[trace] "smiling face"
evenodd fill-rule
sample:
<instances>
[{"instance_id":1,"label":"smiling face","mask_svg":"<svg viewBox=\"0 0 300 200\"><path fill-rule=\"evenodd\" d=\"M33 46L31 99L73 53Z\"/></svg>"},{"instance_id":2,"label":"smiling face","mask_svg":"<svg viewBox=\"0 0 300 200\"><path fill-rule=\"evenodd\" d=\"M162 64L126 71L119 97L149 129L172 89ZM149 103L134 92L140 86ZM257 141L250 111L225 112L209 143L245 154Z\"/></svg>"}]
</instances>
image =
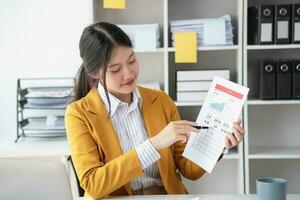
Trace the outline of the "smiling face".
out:
<instances>
[{"instance_id":1,"label":"smiling face","mask_svg":"<svg viewBox=\"0 0 300 200\"><path fill-rule=\"evenodd\" d=\"M108 91L122 101L126 101L130 98L131 94L135 88L139 71L139 65L135 55L132 48L121 46L117 46L113 51L108 66L106 74L106 84ZM100 80L103 80L103 71L100 71Z\"/></svg>"}]
</instances>

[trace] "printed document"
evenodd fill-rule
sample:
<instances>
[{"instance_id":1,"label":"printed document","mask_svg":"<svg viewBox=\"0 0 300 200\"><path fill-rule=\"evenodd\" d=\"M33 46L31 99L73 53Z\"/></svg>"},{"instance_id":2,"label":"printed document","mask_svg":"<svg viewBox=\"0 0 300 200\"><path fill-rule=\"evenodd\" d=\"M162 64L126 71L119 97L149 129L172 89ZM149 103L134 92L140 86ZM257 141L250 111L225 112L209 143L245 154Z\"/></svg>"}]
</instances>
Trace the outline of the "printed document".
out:
<instances>
[{"instance_id":1,"label":"printed document","mask_svg":"<svg viewBox=\"0 0 300 200\"><path fill-rule=\"evenodd\" d=\"M248 88L237 84L217 76L215 76L196 121L198 125L212 127L208 129L203 129L198 133L192 132L184 151L183 156L189 159L201 167L209 173L212 171L225 146L225 138L227 134L231 134L233 122L237 121L241 112L250 88Z\"/></svg>"}]
</instances>

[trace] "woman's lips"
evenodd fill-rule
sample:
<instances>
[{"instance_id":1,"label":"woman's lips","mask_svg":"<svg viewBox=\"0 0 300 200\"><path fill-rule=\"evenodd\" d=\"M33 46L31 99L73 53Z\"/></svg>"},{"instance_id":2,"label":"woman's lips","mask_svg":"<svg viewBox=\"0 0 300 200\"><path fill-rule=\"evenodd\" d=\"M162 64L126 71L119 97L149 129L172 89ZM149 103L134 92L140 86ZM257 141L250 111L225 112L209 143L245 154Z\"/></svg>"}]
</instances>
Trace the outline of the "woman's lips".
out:
<instances>
[{"instance_id":1,"label":"woman's lips","mask_svg":"<svg viewBox=\"0 0 300 200\"><path fill-rule=\"evenodd\" d=\"M125 85L132 85L134 81L134 79L132 79L132 80L124 84Z\"/></svg>"}]
</instances>

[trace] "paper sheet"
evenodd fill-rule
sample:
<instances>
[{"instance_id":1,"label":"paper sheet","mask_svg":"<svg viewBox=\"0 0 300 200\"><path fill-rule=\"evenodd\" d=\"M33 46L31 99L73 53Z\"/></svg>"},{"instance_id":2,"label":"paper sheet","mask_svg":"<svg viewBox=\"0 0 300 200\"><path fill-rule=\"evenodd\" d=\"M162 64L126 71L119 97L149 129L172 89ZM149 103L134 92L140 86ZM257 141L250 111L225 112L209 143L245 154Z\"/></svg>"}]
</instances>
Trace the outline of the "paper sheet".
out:
<instances>
[{"instance_id":1,"label":"paper sheet","mask_svg":"<svg viewBox=\"0 0 300 200\"><path fill-rule=\"evenodd\" d=\"M192 133L184 151L183 156L191 160L200 166L209 173L212 171L217 161L225 146L224 142L226 135L232 132L232 128L233 122L237 121L249 91L249 88L237 84L217 76L215 76L212 83L200 112L196 121L199 125L212 127L211 129L203 130L199 133Z\"/></svg>"},{"instance_id":2,"label":"paper sheet","mask_svg":"<svg viewBox=\"0 0 300 200\"><path fill-rule=\"evenodd\" d=\"M157 42L157 35L152 33L152 32L151 28L145 28L143 29L139 29L135 31L135 39L134 37L135 49L137 51L147 51L156 50Z\"/></svg>"},{"instance_id":3,"label":"paper sheet","mask_svg":"<svg viewBox=\"0 0 300 200\"><path fill-rule=\"evenodd\" d=\"M294 39L295 41L299 41L300 39L300 23L298 22L296 23L295 21L294 34Z\"/></svg>"},{"instance_id":4,"label":"paper sheet","mask_svg":"<svg viewBox=\"0 0 300 200\"><path fill-rule=\"evenodd\" d=\"M262 23L261 26L261 42L272 42L272 23Z\"/></svg>"},{"instance_id":5,"label":"paper sheet","mask_svg":"<svg viewBox=\"0 0 300 200\"><path fill-rule=\"evenodd\" d=\"M289 21L278 21L277 24L277 38L280 39L288 39L289 37Z\"/></svg>"},{"instance_id":6,"label":"paper sheet","mask_svg":"<svg viewBox=\"0 0 300 200\"><path fill-rule=\"evenodd\" d=\"M203 33L204 45L225 45L226 43L226 37L225 20L223 19L216 19L214 20L208 21L204 23L204 31Z\"/></svg>"}]
</instances>

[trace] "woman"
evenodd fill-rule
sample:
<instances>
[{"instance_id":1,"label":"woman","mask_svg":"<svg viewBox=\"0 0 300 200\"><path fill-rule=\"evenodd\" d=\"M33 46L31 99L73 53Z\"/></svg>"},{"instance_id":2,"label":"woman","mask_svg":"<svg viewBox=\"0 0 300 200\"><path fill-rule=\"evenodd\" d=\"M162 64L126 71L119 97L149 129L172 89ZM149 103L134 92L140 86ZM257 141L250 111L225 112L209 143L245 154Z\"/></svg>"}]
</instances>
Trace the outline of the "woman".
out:
<instances>
[{"instance_id":1,"label":"woman","mask_svg":"<svg viewBox=\"0 0 300 200\"><path fill-rule=\"evenodd\" d=\"M202 176L205 172L202 168L182 156L183 151L191 131L198 132L193 126L198 125L194 122L181 120L175 105L171 98L163 92L136 86L139 70L139 65L132 47L131 41L123 31L115 25L103 22L98 22L87 27L83 32L80 42L80 54L84 62L78 71L75 93L75 101L67 107L65 120L69 145L72 157L79 180L87 195L97 198L102 198L109 195L160 194L183 194L187 192L178 175L177 170L185 177L194 180ZM226 148L231 148L235 146L242 140L244 132L239 123L235 123L233 133L229 135L225 142Z\"/></svg>"}]
</instances>

